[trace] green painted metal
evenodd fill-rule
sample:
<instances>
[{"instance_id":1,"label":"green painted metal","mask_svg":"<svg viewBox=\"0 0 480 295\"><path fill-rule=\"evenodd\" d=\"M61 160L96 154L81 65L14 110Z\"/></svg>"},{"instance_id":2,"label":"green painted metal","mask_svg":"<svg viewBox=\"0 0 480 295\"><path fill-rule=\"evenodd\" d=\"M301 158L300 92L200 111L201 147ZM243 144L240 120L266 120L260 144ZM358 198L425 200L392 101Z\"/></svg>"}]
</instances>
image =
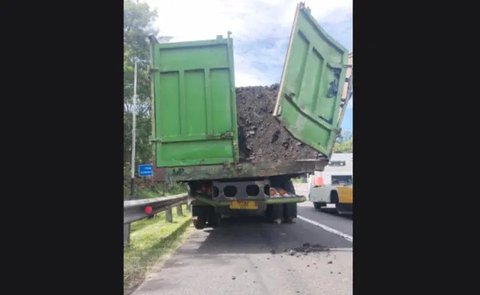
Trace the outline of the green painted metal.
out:
<instances>
[{"instance_id":1,"label":"green painted metal","mask_svg":"<svg viewBox=\"0 0 480 295\"><path fill-rule=\"evenodd\" d=\"M234 78L233 53L233 43L229 35L226 39L219 36L216 40L170 43L160 44L151 37L151 73L153 93L153 134L151 140L154 146L157 167L176 167L209 164L225 164L237 162L239 157L238 144L236 102Z\"/></svg>"},{"instance_id":2,"label":"green painted metal","mask_svg":"<svg viewBox=\"0 0 480 295\"><path fill-rule=\"evenodd\" d=\"M305 7L303 3L299 3L296 10L294 22L291 33L289 46L283 71L277 102L273 113L292 135L299 140L309 145L327 156L331 155L334 142L340 130L339 111L348 60L348 51L325 32L311 15L309 8Z\"/></svg>"},{"instance_id":3,"label":"green painted metal","mask_svg":"<svg viewBox=\"0 0 480 295\"><path fill-rule=\"evenodd\" d=\"M310 173L316 170L323 170L324 162L308 163L291 162L275 163L239 163L237 118L233 58L233 42L229 35L226 39L220 36L213 40L160 44L151 38L151 62L150 66L152 85L152 140L156 167L165 168L165 175L172 181L183 181L207 179L262 177L300 173ZM343 82L345 78L348 61L348 52L325 32L310 14L310 10L301 3L297 6L277 101L273 114L295 138L309 145L327 156L331 155L343 115L341 107Z\"/></svg>"},{"instance_id":4,"label":"green painted metal","mask_svg":"<svg viewBox=\"0 0 480 295\"><path fill-rule=\"evenodd\" d=\"M250 200L256 201L260 203L271 204L295 203L298 203L306 201L306 198L303 196L298 196L296 197L281 197L277 198L259 199L258 200L252 199L247 199ZM229 206L231 201L227 200L214 200L203 197L196 196L195 199L207 205L218 207Z\"/></svg>"},{"instance_id":5,"label":"green painted metal","mask_svg":"<svg viewBox=\"0 0 480 295\"><path fill-rule=\"evenodd\" d=\"M195 196L195 200L197 200L207 205L213 206L216 207L229 206L230 202L231 201L225 200L215 200L214 202L214 200L203 197Z\"/></svg>"},{"instance_id":6,"label":"green painted metal","mask_svg":"<svg viewBox=\"0 0 480 295\"><path fill-rule=\"evenodd\" d=\"M274 204L293 203L298 203L306 201L306 199L304 196L301 196L297 197L292 197L278 198L274 198L266 199L266 204Z\"/></svg>"},{"instance_id":7,"label":"green painted metal","mask_svg":"<svg viewBox=\"0 0 480 295\"><path fill-rule=\"evenodd\" d=\"M165 174L168 181L181 181L204 180L208 180L232 178L268 177L270 176L285 175L294 175L306 173L312 173L315 171L323 171L324 166L328 164L328 159L326 158L314 161L299 161L277 162L245 163L218 165L202 165L183 167L169 168L165 168Z\"/></svg>"}]
</instances>

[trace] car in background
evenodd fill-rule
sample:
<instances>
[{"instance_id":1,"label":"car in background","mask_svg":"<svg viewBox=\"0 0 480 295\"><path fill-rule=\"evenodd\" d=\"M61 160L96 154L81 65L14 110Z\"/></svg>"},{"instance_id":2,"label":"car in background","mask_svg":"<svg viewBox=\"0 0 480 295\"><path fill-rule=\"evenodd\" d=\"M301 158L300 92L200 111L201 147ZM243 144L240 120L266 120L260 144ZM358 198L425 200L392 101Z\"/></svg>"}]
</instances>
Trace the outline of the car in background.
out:
<instances>
[{"instance_id":1,"label":"car in background","mask_svg":"<svg viewBox=\"0 0 480 295\"><path fill-rule=\"evenodd\" d=\"M317 210L327 206L329 204L333 204L337 213L340 214L353 214L353 153L334 153L331 157L330 161L323 171L321 172L316 171L310 182L309 199Z\"/></svg>"}]
</instances>

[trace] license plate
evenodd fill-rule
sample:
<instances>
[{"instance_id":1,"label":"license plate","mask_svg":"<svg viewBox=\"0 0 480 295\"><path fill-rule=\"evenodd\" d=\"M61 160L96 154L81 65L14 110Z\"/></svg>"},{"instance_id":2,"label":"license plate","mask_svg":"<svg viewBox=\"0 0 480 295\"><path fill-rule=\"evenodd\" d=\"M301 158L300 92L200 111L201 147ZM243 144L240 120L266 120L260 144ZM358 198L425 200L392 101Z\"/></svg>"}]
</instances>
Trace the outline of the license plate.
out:
<instances>
[{"instance_id":1,"label":"license plate","mask_svg":"<svg viewBox=\"0 0 480 295\"><path fill-rule=\"evenodd\" d=\"M244 209L253 210L258 209L258 205L257 202L253 201L231 201L230 204L230 209Z\"/></svg>"}]
</instances>

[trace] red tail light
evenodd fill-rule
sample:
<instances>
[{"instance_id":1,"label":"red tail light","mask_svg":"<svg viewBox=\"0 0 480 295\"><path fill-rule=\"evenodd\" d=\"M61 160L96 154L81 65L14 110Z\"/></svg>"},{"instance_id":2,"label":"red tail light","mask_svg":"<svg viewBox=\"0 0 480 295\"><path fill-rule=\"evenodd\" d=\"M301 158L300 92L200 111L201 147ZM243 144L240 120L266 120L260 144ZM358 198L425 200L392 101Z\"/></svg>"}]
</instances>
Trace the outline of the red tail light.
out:
<instances>
[{"instance_id":1,"label":"red tail light","mask_svg":"<svg viewBox=\"0 0 480 295\"><path fill-rule=\"evenodd\" d=\"M146 206L144 210L146 214L151 214L152 212L152 207L150 206Z\"/></svg>"}]
</instances>

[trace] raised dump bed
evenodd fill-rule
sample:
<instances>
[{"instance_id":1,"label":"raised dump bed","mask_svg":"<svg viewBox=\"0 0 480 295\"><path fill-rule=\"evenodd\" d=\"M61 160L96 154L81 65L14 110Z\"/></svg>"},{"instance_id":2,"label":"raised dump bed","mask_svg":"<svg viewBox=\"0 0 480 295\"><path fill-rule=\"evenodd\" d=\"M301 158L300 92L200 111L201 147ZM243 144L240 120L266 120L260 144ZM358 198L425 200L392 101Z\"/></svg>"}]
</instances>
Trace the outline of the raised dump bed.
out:
<instances>
[{"instance_id":1,"label":"raised dump bed","mask_svg":"<svg viewBox=\"0 0 480 295\"><path fill-rule=\"evenodd\" d=\"M151 39L151 63L152 89L154 100L153 115L153 138L156 167L165 168L164 175L171 180L188 180L205 177L216 179L224 177L255 177L260 170L264 174L306 173L321 167L330 154L338 133L343 110L342 92L349 52L324 32L310 13L309 9L298 4L280 84L267 87L234 87L233 38L219 36L213 40L161 44ZM283 167L299 167L290 171L282 171ZM205 175L196 175L201 170ZM302 164L296 165L297 160Z\"/></svg>"},{"instance_id":2,"label":"raised dump bed","mask_svg":"<svg viewBox=\"0 0 480 295\"><path fill-rule=\"evenodd\" d=\"M325 32L310 14L310 10L300 3L297 7L280 84L264 87L245 87L235 88L233 53L233 39L220 36L213 40L160 44L151 37L151 71L153 99L153 122L152 126L155 157L155 166L164 170L160 174L170 181L184 181L188 183L189 193L194 199L192 212L195 228L202 228L207 224L213 226L217 224L221 216L251 210L264 214L276 222L290 221L297 216L296 203L304 201L306 197L296 195L290 177L320 170L327 164L337 135L349 95L343 96L344 83L348 60L348 52Z\"/></svg>"}]
</instances>

